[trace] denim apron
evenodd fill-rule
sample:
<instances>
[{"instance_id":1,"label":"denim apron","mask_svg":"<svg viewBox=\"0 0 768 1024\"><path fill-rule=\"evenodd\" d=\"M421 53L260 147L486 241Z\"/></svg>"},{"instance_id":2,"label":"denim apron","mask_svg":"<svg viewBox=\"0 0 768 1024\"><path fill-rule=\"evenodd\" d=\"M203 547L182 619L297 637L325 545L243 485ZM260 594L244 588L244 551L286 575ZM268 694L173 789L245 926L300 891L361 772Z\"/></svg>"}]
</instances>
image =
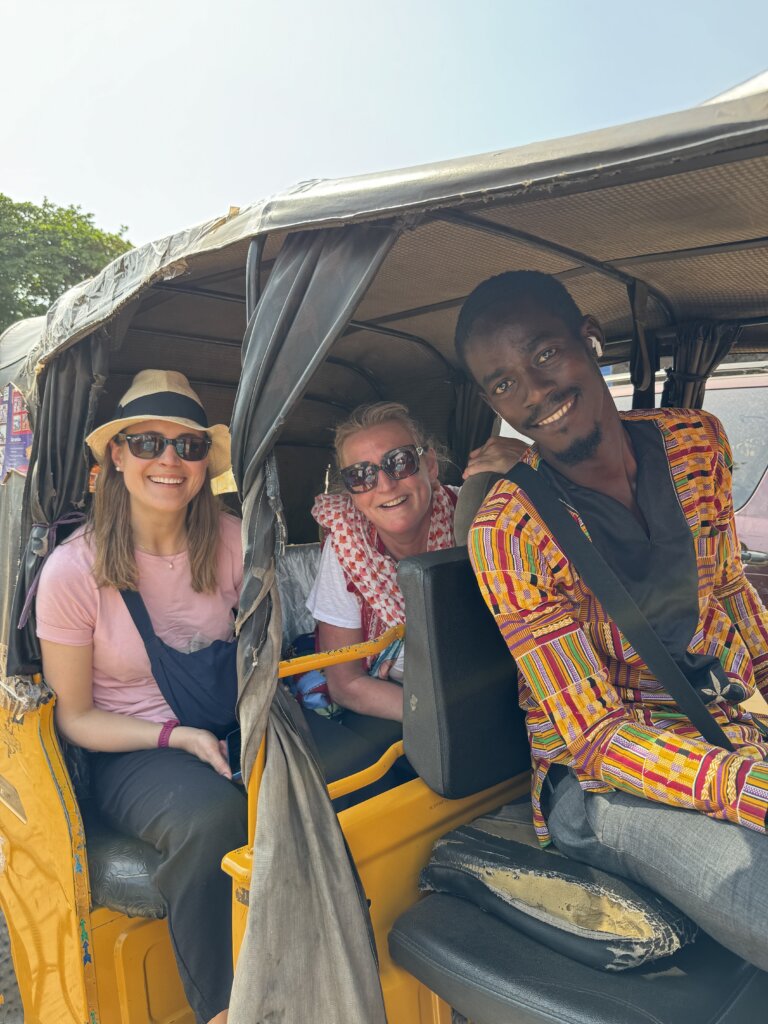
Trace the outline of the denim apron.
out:
<instances>
[{"instance_id":1,"label":"denim apron","mask_svg":"<svg viewBox=\"0 0 768 1024\"><path fill-rule=\"evenodd\" d=\"M208 730L221 739L237 727L236 708L238 689L236 660L238 643L217 640L206 647L191 653L182 653L169 646L156 635L143 600L137 591L121 590L121 595L145 646L154 677L164 698L181 725Z\"/></svg>"}]
</instances>

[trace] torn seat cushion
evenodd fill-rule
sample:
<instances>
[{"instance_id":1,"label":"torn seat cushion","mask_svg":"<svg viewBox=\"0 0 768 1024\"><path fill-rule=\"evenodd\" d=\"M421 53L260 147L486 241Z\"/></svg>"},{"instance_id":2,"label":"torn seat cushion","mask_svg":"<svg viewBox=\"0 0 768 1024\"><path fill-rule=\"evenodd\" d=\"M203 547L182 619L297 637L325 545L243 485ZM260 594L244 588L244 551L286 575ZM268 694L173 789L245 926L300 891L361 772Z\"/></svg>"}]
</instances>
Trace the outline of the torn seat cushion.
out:
<instances>
[{"instance_id":1,"label":"torn seat cushion","mask_svg":"<svg viewBox=\"0 0 768 1024\"><path fill-rule=\"evenodd\" d=\"M609 971L622 971L675 953L695 937L698 928L674 906L641 885L565 858L552 848L541 850L532 827L530 802L511 804L452 831L436 842L430 861L420 876L420 889L460 896L553 950L591 967Z\"/></svg>"}]
</instances>

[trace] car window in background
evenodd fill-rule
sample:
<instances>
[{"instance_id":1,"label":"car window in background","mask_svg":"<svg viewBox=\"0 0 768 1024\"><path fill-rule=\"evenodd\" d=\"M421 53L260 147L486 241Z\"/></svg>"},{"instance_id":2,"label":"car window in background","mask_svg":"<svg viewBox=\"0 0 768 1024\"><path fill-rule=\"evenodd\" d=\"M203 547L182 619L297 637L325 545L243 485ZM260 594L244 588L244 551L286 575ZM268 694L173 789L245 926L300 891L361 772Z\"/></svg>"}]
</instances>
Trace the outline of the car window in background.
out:
<instances>
[{"instance_id":1,"label":"car window in background","mask_svg":"<svg viewBox=\"0 0 768 1024\"><path fill-rule=\"evenodd\" d=\"M733 499L735 511L740 509L750 498L764 473L768 459L768 443L766 389L757 387L713 390L705 395L704 407L716 415L724 424L733 452Z\"/></svg>"}]
</instances>

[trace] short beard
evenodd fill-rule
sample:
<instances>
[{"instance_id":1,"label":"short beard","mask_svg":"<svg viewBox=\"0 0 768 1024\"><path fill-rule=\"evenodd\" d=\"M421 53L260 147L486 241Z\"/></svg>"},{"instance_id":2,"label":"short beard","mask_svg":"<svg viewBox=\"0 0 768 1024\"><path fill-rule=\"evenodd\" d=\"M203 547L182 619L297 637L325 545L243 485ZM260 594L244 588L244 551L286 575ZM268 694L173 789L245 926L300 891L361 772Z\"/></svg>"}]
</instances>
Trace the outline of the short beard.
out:
<instances>
[{"instance_id":1,"label":"short beard","mask_svg":"<svg viewBox=\"0 0 768 1024\"><path fill-rule=\"evenodd\" d=\"M596 423L591 433L585 437L577 439L567 448L563 452L551 453L557 461L568 466L574 466L590 459L596 454L597 450L603 439L603 432L600 424Z\"/></svg>"}]
</instances>

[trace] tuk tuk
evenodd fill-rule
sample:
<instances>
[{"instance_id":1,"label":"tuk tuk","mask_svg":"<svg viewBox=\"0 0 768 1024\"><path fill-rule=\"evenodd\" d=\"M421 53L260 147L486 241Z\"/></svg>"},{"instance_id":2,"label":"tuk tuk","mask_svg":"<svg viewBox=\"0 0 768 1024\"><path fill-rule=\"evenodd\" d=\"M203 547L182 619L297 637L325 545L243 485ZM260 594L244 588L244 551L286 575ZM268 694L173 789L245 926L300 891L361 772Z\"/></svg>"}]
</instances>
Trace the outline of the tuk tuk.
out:
<instances>
[{"instance_id":1,"label":"tuk tuk","mask_svg":"<svg viewBox=\"0 0 768 1024\"><path fill-rule=\"evenodd\" d=\"M56 736L53 695L42 677L30 592L41 563L88 507L90 466L83 438L107 416L135 372L150 366L184 371L215 422L232 422L234 490L225 496L242 515L245 574L237 623L243 774L248 790L249 840L223 862L233 881L233 955L237 964L231 1024L305 1024L297 1009L318 998L317 1024L426 1024L567 1021L747 1022L764 1011L768 977L716 946L693 944L680 959L617 976L586 967L457 898L419 893L419 876L438 837L527 793L531 762L514 688L514 666L479 598L459 537L459 548L405 564L400 575L408 609L403 738L363 771L327 786L331 799L359 790L383 776L404 750L418 776L336 814L323 793L325 782L295 729L279 677L339 657L361 657L360 649L281 664L281 655L319 539L308 510L327 480L333 425L359 403L384 399L406 403L451 452L445 480L457 484L467 455L494 430L492 415L457 368L452 343L458 309L477 282L508 269L535 269L555 275L606 330L605 365L630 363L635 407L653 406L659 363L672 367L667 405L701 405L706 379L726 356L768 352L768 90L755 85L710 105L549 143L347 180L307 182L272 198L122 255L94 278L68 291L34 327L0 340L0 387L12 382L25 397L34 432L27 476L0 486L3 590L14 598L3 606L0 750L0 894L27 1024L135 1024L192 1022L172 957L162 901L151 883L156 851L113 832L93 814ZM280 878L285 915L274 914L274 881Z\"/></svg>"}]
</instances>

